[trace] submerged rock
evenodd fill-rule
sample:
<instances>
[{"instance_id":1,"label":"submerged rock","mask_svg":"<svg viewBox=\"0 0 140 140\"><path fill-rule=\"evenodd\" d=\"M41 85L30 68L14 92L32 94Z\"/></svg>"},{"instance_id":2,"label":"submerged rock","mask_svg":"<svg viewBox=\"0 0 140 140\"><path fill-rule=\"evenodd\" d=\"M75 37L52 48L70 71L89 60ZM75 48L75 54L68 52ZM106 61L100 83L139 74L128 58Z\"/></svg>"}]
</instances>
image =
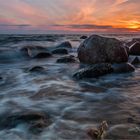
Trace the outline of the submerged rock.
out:
<instances>
[{"instance_id":1,"label":"submerged rock","mask_svg":"<svg viewBox=\"0 0 140 140\"><path fill-rule=\"evenodd\" d=\"M63 49L61 49L60 47L59 49L55 49L51 52L54 54L68 54L68 50L66 49L61 48Z\"/></svg>"},{"instance_id":2,"label":"submerged rock","mask_svg":"<svg viewBox=\"0 0 140 140\"><path fill-rule=\"evenodd\" d=\"M126 73L135 71L135 68L132 64L128 63L124 63L120 64L117 64L113 65L114 72L117 73Z\"/></svg>"},{"instance_id":3,"label":"submerged rock","mask_svg":"<svg viewBox=\"0 0 140 140\"><path fill-rule=\"evenodd\" d=\"M40 66L35 66L33 67L28 69L29 72L41 72L45 70L45 68Z\"/></svg>"},{"instance_id":4,"label":"submerged rock","mask_svg":"<svg viewBox=\"0 0 140 140\"><path fill-rule=\"evenodd\" d=\"M102 76L109 73L113 72L113 68L112 68L111 64L105 63L101 63L103 64L97 64L90 66L89 66L85 68L80 69L80 70L73 75L73 77L77 79L90 78L98 78L96 77Z\"/></svg>"},{"instance_id":5,"label":"submerged rock","mask_svg":"<svg viewBox=\"0 0 140 140\"><path fill-rule=\"evenodd\" d=\"M43 112L29 111L25 111L27 112L19 112L11 114L7 114L3 116L0 116L0 129L10 129L14 128L18 125L21 124L25 124L29 125L29 132L31 129L31 132L41 132L41 129L39 128L43 128L42 129L50 125L51 124L51 120L49 115Z\"/></svg>"},{"instance_id":6,"label":"submerged rock","mask_svg":"<svg viewBox=\"0 0 140 140\"><path fill-rule=\"evenodd\" d=\"M57 60L56 62L59 63L72 63L76 62L76 60L74 56L72 55L68 55L70 56L65 56L58 59Z\"/></svg>"},{"instance_id":7,"label":"submerged rock","mask_svg":"<svg viewBox=\"0 0 140 140\"><path fill-rule=\"evenodd\" d=\"M125 48L123 43L120 41L114 38L112 38L102 37L97 35L93 35L88 38L79 46L78 51L78 57L80 61L80 62L89 64L100 63L119 63L126 62L128 61L128 57L127 52Z\"/></svg>"},{"instance_id":8,"label":"submerged rock","mask_svg":"<svg viewBox=\"0 0 140 140\"><path fill-rule=\"evenodd\" d=\"M133 55L140 55L140 42L138 42L134 43L131 47L130 45L130 54Z\"/></svg>"}]
</instances>

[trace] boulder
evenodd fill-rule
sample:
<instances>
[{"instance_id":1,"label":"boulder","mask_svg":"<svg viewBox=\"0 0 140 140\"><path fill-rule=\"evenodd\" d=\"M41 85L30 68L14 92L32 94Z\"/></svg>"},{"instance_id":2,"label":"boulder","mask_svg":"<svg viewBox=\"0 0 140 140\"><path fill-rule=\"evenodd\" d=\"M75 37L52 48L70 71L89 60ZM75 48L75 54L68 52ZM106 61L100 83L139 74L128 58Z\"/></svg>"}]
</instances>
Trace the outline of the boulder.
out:
<instances>
[{"instance_id":1,"label":"boulder","mask_svg":"<svg viewBox=\"0 0 140 140\"><path fill-rule=\"evenodd\" d=\"M70 56L65 56L58 59L57 60L56 62L59 63L72 63L76 62L76 60L74 56L72 55L68 55Z\"/></svg>"},{"instance_id":2,"label":"boulder","mask_svg":"<svg viewBox=\"0 0 140 140\"><path fill-rule=\"evenodd\" d=\"M59 48L57 49L55 49L51 52L54 54L68 54L68 50L67 49Z\"/></svg>"},{"instance_id":3,"label":"boulder","mask_svg":"<svg viewBox=\"0 0 140 140\"><path fill-rule=\"evenodd\" d=\"M130 53L129 51L130 55L140 55L140 42L136 42L131 46L130 47Z\"/></svg>"},{"instance_id":4,"label":"boulder","mask_svg":"<svg viewBox=\"0 0 140 140\"><path fill-rule=\"evenodd\" d=\"M96 78L100 76L102 76L109 73L113 72L113 68L112 68L111 64L105 63L101 63L103 64L97 64L89 66L85 68L80 69L80 70L73 75L73 77L77 79L90 78Z\"/></svg>"},{"instance_id":5,"label":"boulder","mask_svg":"<svg viewBox=\"0 0 140 140\"><path fill-rule=\"evenodd\" d=\"M121 64L116 64L112 66L115 73L126 73L135 71L135 68L132 64L128 63L123 63Z\"/></svg>"},{"instance_id":6,"label":"boulder","mask_svg":"<svg viewBox=\"0 0 140 140\"><path fill-rule=\"evenodd\" d=\"M78 51L78 57L80 61L80 62L89 64L102 63L118 63L127 62L128 60L128 55L123 43L120 41L114 38L112 38L102 37L97 35L93 35L88 38L79 46Z\"/></svg>"}]
</instances>

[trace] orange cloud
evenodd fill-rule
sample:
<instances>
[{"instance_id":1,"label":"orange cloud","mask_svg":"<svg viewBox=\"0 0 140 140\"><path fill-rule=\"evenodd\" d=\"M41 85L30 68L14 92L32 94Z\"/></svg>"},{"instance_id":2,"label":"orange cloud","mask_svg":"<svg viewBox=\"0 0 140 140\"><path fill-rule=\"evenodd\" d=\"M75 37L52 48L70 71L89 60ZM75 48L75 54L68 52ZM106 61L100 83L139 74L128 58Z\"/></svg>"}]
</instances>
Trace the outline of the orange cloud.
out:
<instances>
[{"instance_id":1,"label":"orange cloud","mask_svg":"<svg viewBox=\"0 0 140 140\"><path fill-rule=\"evenodd\" d=\"M46 0L42 1L34 0L10 0L10 3L5 2L1 0L0 1L0 23L9 23L17 25L24 24L28 24L32 25L28 28L35 30L35 29L46 30L53 30L84 31L89 31L94 32L92 31L113 32L119 31L123 32L127 31L129 32L133 31L138 32L140 31L140 0L84 0L59 0L59 4L57 0ZM63 26L49 26L54 24L59 25L65 25ZM75 28L77 26L73 26L76 25L80 25ZM85 25L89 25L90 26L85 26ZM85 27L83 28L79 28L80 27ZM107 27L112 27L110 28L106 28ZM72 26L68 26L70 25L74 25ZM104 27L104 28L100 28L100 27Z\"/></svg>"}]
</instances>

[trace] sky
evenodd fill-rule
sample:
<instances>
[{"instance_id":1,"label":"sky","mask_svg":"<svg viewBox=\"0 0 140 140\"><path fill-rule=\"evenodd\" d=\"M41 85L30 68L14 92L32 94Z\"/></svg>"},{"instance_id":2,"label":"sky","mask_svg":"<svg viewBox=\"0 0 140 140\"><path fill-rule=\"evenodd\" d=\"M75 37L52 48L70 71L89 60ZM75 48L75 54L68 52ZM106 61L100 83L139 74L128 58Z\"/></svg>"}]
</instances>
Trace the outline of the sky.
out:
<instances>
[{"instance_id":1,"label":"sky","mask_svg":"<svg viewBox=\"0 0 140 140\"><path fill-rule=\"evenodd\" d=\"M132 33L130 32L139 33L140 31L140 0L0 0L0 34L3 33L89 33L93 33L97 32L102 33Z\"/></svg>"}]
</instances>

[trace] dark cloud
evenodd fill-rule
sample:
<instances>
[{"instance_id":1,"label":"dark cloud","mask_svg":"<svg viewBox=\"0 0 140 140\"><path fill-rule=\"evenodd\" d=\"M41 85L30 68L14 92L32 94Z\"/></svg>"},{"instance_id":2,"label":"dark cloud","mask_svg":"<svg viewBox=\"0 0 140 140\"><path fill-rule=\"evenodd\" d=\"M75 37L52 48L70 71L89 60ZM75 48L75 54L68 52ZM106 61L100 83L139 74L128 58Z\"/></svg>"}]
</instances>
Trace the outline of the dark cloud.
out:
<instances>
[{"instance_id":1,"label":"dark cloud","mask_svg":"<svg viewBox=\"0 0 140 140\"><path fill-rule=\"evenodd\" d=\"M112 29L113 27L109 25L101 25L87 24L78 24L64 25L59 25L56 24L52 26L59 27L63 27L77 29Z\"/></svg>"},{"instance_id":2,"label":"dark cloud","mask_svg":"<svg viewBox=\"0 0 140 140\"><path fill-rule=\"evenodd\" d=\"M26 24L17 24L19 25L15 24L0 24L0 26L9 27L28 27L32 25Z\"/></svg>"}]
</instances>

